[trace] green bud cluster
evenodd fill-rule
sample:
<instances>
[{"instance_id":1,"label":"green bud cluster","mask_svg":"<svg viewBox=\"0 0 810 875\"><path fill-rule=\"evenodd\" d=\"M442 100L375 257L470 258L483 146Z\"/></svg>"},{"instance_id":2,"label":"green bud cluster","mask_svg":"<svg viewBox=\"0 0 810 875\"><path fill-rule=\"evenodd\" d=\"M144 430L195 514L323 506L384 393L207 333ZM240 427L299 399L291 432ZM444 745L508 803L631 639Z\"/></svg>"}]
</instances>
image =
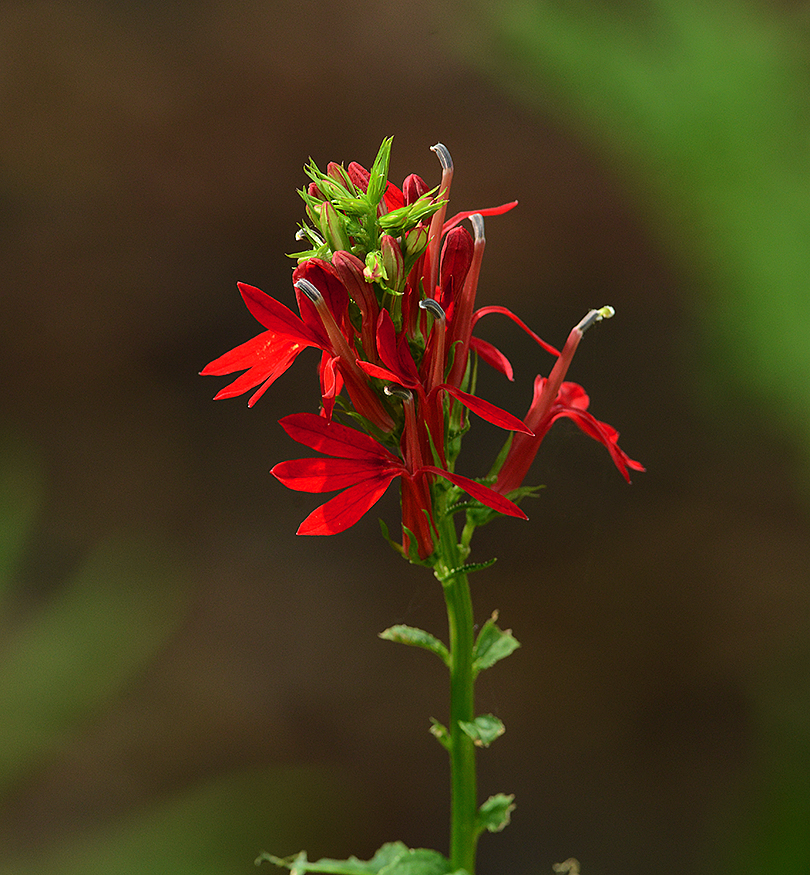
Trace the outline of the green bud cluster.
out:
<instances>
[{"instance_id":1,"label":"green bud cluster","mask_svg":"<svg viewBox=\"0 0 810 875\"><path fill-rule=\"evenodd\" d=\"M296 237L309 243L311 248L290 255L301 263L313 257L331 261L334 252L347 251L358 257L366 265L365 276L368 281L378 283L387 293L400 295L411 269L428 246L429 234L427 225L431 217L447 203L436 198L438 187L426 192L411 204L388 211L384 196L389 186L388 177L392 138L386 138L383 142L370 170L366 190L362 188L343 165L331 162L324 173L311 158L304 170L312 183L298 191L304 203L308 222L302 223Z\"/></svg>"}]
</instances>

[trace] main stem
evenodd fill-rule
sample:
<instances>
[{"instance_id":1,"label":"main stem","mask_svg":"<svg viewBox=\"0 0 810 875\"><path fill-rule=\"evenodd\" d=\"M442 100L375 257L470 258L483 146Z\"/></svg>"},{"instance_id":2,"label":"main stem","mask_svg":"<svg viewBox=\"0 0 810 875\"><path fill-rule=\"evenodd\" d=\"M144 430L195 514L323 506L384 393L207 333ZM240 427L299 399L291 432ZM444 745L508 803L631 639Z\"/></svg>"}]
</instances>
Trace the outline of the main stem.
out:
<instances>
[{"instance_id":1,"label":"main stem","mask_svg":"<svg viewBox=\"0 0 810 875\"><path fill-rule=\"evenodd\" d=\"M449 748L451 776L451 832L450 849L452 870L463 869L474 875L478 832L476 828L477 804L477 783L474 741L461 728L462 721L468 723L474 720L474 695L473 662L474 632L472 603L467 575L463 572L449 573L463 562L452 519L445 519L440 536L440 545L444 575L442 581L448 616L450 653L450 697Z\"/></svg>"}]
</instances>

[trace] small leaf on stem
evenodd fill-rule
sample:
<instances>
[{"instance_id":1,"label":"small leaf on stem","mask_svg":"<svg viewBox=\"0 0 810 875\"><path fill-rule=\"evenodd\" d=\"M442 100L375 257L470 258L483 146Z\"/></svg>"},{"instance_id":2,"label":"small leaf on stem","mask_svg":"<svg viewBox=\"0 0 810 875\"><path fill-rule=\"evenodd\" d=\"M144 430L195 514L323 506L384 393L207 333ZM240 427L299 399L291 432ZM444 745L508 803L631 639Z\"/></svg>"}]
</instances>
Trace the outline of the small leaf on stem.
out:
<instances>
[{"instance_id":1,"label":"small leaf on stem","mask_svg":"<svg viewBox=\"0 0 810 875\"><path fill-rule=\"evenodd\" d=\"M460 721L459 724L461 728L473 741L477 747L487 747L497 738L504 734L505 728L502 722L492 714L486 714L475 718L472 722L468 722Z\"/></svg>"},{"instance_id":2,"label":"small leaf on stem","mask_svg":"<svg viewBox=\"0 0 810 875\"><path fill-rule=\"evenodd\" d=\"M510 815L514 808L514 795L498 794L488 798L479 808L477 816L478 831L500 832L510 821Z\"/></svg>"},{"instance_id":3,"label":"small leaf on stem","mask_svg":"<svg viewBox=\"0 0 810 875\"><path fill-rule=\"evenodd\" d=\"M516 650L521 645L513 636L511 630L501 630L496 624L498 613L494 612L492 616L482 627L475 644L473 656L473 670L476 675L482 670L490 667Z\"/></svg>"},{"instance_id":4,"label":"small leaf on stem","mask_svg":"<svg viewBox=\"0 0 810 875\"><path fill-rule=\"evenodd\" d=\"M447 647L433 635L423 630L405 625L397 624L378 634L380 638L387 640L423 648L439 656L445 664L449 666L449 653Z\"/></svg>"}]
</instances>

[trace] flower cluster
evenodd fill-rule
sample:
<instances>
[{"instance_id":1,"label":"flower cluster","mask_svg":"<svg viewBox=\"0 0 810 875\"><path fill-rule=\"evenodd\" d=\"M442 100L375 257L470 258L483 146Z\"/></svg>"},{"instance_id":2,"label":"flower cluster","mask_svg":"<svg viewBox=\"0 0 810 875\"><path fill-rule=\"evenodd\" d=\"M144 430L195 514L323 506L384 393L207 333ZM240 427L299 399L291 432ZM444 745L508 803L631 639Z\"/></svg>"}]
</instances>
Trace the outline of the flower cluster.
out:
<instances>
[{"instance_id":1,"label":"flower cluster","mask_svg":"<svg viewBox=\"0 0 810 875\"><path fill-rule=\"evenodd\" d=\"M618 432L587 412L589 400L581 386L563 380L584 329L613 312L609 307L590 312L572 331L561 353L543 341L507 308L498 305L476 309L476 295L485 243L483 217L510 211L517 202L446 217L453 167L448 150L441 144L432 147L442 166L441 184L432 189L417 174L408 175L400 189L388 180L391 139L386 139L370 171L354 162L345 167L331 162L324 173L312 161L305 169L311 181L301 192L308 218L296 236L311 248L299 253L292 278L299 316L278 300L249 285L238 284L246 306L266 331L211 362L201 374L222 375L245 371L214 397L233 397L253 390L248 403L251 407L306 347L319 349L320 413L297 413L280 420L286 432L297 442L324 455L278 463L271 471L288 488L315 493L342 490L303 520L298 534L331 535L352 526L378 501L395 477L401 480L403 553L414 561L429 562L436 548L438 518L463 508L477 513L477 525L497 513L526 518L515 502L529 490L522 484L544 436L555 420L565 416L606 447L620 472L629 480L628 470L645 470L618 447ZM537 376L532 404L523 420L474 394L478 359L513 379L512 368L504 353L472 333L480 317L495 313L507 316L557 359L548 377ZM456 473L454 467L471 412L509 432L505 448L483 483ZM356 429L338 421L338 414L357 425ZM461 223L469 219L472 235ZM461 503L462 492L474 500Z\"/></svg>"}]
</instances>

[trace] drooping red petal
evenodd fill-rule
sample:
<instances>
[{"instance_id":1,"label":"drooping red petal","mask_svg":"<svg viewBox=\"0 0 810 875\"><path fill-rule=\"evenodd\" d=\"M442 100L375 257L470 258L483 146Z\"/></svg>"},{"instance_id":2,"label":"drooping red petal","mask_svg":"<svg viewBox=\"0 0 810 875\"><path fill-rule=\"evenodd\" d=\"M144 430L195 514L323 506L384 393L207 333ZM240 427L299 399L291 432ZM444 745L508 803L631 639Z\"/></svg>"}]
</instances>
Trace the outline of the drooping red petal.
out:
<instances>
[{"instance_id":1,"label":"drooping red petal","mask_svg":"<svg viewBox=\"0 0 810 875\"><path fill-rule=\"evenodd\" d=\"M500 494L485 486L461 475L454 474L434 466L426 466L420 471L428 471L448 480L482 503L503 514L524 519L528 519L527 515L514 503Z\"/></svg>"},{"instance_id":2,"label":"drooping red petal","mask_svg":"<svg viewBox=\"0 0 810 875\"><path fill-rule=\"evenodd\" d=\"M513 321L535 340L541 347L552 355L559 356L560 352L554 347L543 340L533 331L518 317L511 311L505 307L497 305L492 305L481 308L474 313L473 318L473 327L482 316L492 313L497 313L505 315Z\"/></svg>"},{"instance_id":3,"label":"drooping red petal","mask_svg":"<svg viewBox=\"0 0 810 875\"><path fill-rule=\"evenodd\" d=\"M506 429L532 435L533 433L521 419L483 399L465 392L449 384L441 384L439 388L443 389L479 416L487 421Z\"/></svg>"},{"instance_id":4,"label":"drooping red petal","mask_svg":"<svg viewBox=\"0 0 810 875\"><path fill-rule=\"evenodd\" d=\"M493 345L488 342L473 336L470 339L470 348L479 355L482 360L506 376L510 381L514 381L514 374L511 364L504 354Z\"/></svg>"},{"instance_id":5,"label":"drooping red petal","mask_svg":"<svg viewBox=\"0 0 810 875\"><path fill-rule=\"evenodd\" d=\"M238 288L249 311L264 327L274 332L299 339L303 343L313 346L319 345L319 340L297 315L280 302L255 287L242 283L238 283Z\"/></svg>"},{"instance_id":6,"label":"drooping red petal","mask_svg":"<svg viewBox=\"0 0 810 875\"><path fill-rule=\"evenodd\" d=\"M603 444L608 451L617 468L629 484L630 480L628 468L641 472L645 471L644 466L629 457L618 445L619 432L611 426L596 419L588 412L578 408L561 408L552 411L552 421L562 417L571 418L579 428L589 436Z\"/></svg>"},{"instance_id":7,"label":"drooping red petal","mask_svg":"<svg viewBox=\"0 0 810 875\"><path fill-rule=\"evenodd\" d=\"M333 421L328 421L316 414L308 413L289 414L279 422L292 439L310 448L331 456L350 459L375 459L389 464L393 467L402 466L402 462L369 435Z\"/></svg>"},{"instance_id":8,"label":"drooping red petal","mask_svg":"<svg viewBox=\"0 0 810 875\"><path fill-rule=\"evenodd\" d=\"M269 472L288 488L298 491L316 493L340 490L360 483L370 479L377 479L388 474L384 464L374 459L352 459L328 457L316 457L284 461L277 464Z\"/></svg>"},{"instance_id":9,"label":"drooping red petal","mask_svg":"<svg viewBox=\"0 0 810 875\"><path fill-rule=\"evenodd\" d=\"M298 535L328 535L340 533L352 526L380 499L398 472L392 472L361 482L345 490L315 510L302 522L297 531Z\"/></svg>"}]
</instances>

